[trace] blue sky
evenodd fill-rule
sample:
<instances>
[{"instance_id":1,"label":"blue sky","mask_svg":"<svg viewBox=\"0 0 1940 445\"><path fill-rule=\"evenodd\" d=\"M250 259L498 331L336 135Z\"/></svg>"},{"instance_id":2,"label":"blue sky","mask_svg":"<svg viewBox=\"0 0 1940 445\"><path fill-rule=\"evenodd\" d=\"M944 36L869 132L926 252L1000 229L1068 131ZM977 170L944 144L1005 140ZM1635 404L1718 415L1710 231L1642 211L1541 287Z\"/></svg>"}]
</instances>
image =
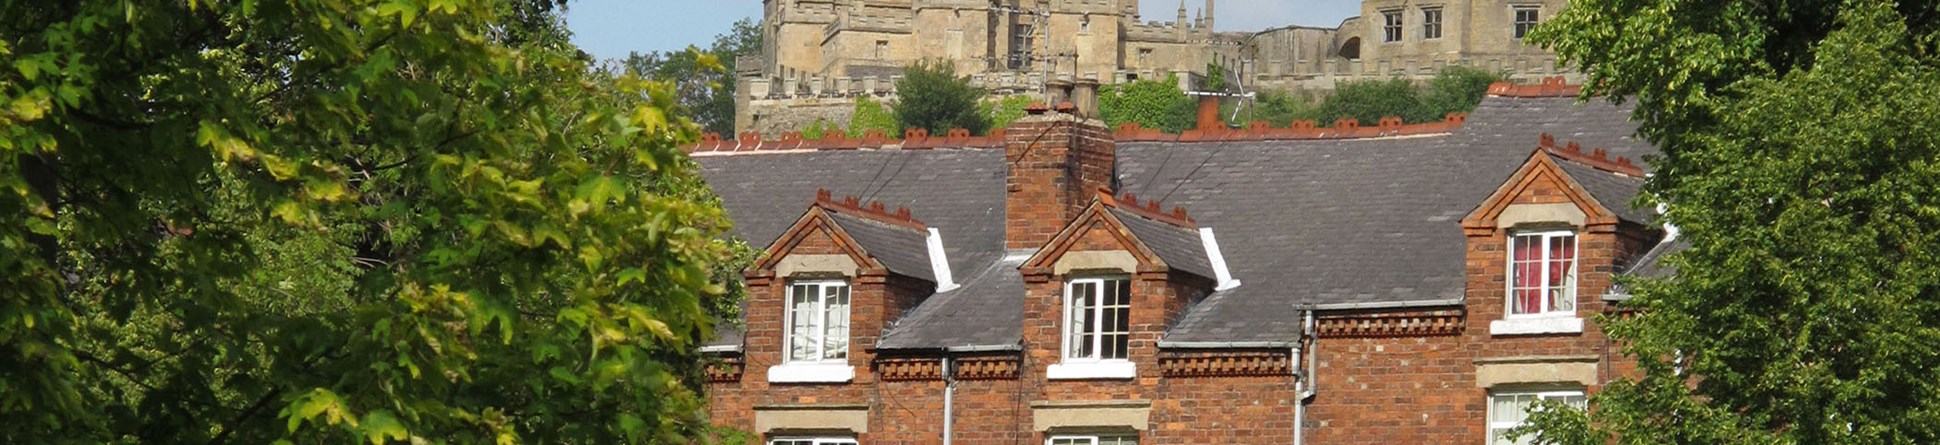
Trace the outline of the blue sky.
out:
<instances>
[{"instance_id":1,"label":"blue sky","mask_svg":"<svg viewBox=\"0 0 1940 445\"><path fill-rule=\"evenodd\" d=\"M690 45L707 46L715 35L727 31L733 22L742 18L757 17L761 11L761 0L575 0L568 3L567 24L574 34L573 42L599 58L623 58L631 51L645 52L680 49ZM1293 24L1319 26L1336 26L1341 19L1358 14L1360 0L1219 0L1217 8L1216 24L1220 31L1252 31ZM1179 5L1178 0L1142 0L1141 11L1144 20L1172 21ZM1204 4L1204 0L1189 0L1187 6L1191 15Z\"/></svg>"}]
</instances>

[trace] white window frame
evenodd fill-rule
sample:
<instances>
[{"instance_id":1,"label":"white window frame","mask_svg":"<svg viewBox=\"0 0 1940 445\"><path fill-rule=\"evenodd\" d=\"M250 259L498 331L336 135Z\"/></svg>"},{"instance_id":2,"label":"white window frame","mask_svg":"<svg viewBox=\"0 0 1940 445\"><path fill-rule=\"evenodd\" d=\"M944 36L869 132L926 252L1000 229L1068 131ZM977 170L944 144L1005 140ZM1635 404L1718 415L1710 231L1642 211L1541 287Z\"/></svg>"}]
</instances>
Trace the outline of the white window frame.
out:
<instances>
[{"instance_id":1,"label":"white window frame","mask_svg":"<svg viewBox=\"0 0 1940 445\"><path fill-rule=\"evenodd\" d=\"M1516 40L1520 40L1526 37L1527 33L1534 30L1540 23L1541 12L1542 8L1538 5L1515 5L1511 7L1512 38ZM1533 17L1527 22L1521 20L1521 16L1524 11L1530 12ZM1523 27L1526 23L1527 27Z\"/></svg>"},{"instance_id":2,"label":"white window frame","mask_svg":"<svg viewBox=\"0 0 1940 445\"><path fill-rule=\"evenodd\" d=\"M1052 380L1110 379L1131 379L1137 376L1136 365L1130 361L1129 320L1132 310L1131 305L1130 276L1104 276L1073 279L1067 281L1064 288L1062 317L1059 322L1060 334L1060 362L1048 365L1046 377ZM1127 326L1124 358L1105 358L1103 313L1107 305L1097 304L1088 309L1099 311L1093 318L1100 321L1098 328L1088 327L1089 332L1075 333L1071 325L1074 307L1072 300L1074 288L1079 285L1091 285L1098 289L1098 301L1102 302L1102 296L1106 285L1117 282L1126 282L1123 308ZM1074 356L1074 337L1079 335L1091 335L1094 346L1092 356Z\"/></svg>"},{"instance_id":3,"label":"white window frame","mask_svg":"<svg viewBox=\"0 0 1940 445\"><path fill-rule=\"evenodd\" d=\"M1535 396L1537 403L1550 400L1557 400L1572 397L1587 397L1585 391L1581 389L1516 390L1507 390L1491 391L1488 396L1485 418L1485 445L1495 445L1497 433L1522 425L1524 421L1510 422L1496 422L1496 398L1506 396Z\"/></svg>"},{"instance_id":4,"label":"white window frame","mask_svg":"<svg viewBox=\"0 0 1940 445\"><path fill-rule=\"evenodd\" d=\"M1440 6L1429 6L1420 8L1423 19L1423 40L1437 40L1442 38L1443 34L1443 25L1445 18L1446 11L1444 7ZM1429 20L1429 17L1432 12L1434 20ZM1432 29L1433 31L1432 36L1429 31Z\"/></svg>"},{"instance_id":5,"label":"white window frame","mask_svg":"<svg viewBox=\"0 0 1940 445\"><path fill-rule=\"evenodd\" d=\"M775 437L766 442L769 445L797 445L805 442L810 445L859 445L858 441L853 438L819 437Z\"/></svg>"},{"instance_id":6,"label":"white window frame","mask_svg":"<svg viewBox=\"0 0 1940 445\"><path fill-rule=\"evenodd\" d=\"M1526 319L1574 317L1578 307L1577 303L1580 277L1581 238L1574 230L1526 230L1509 232L1505 262L1505 294L1504 307L1505 319ZM1539 236L1543 245L1537 250L1541 253L1539 288L1541 310L1533 313L1519 314L1515 312L1516 286L1516 257L1517 239L1526 236ZM1551 290L1550 269L1550 251L1547 247L1551 240L1560 236L1571 237L1573 255L1570 261L1569 272L1570 276L1564 284L1566 294L1565 298L1573 304L1566 310L1558 310L1553 307L1549 295Z\"/></svg>"},{"instance_id":7,"label":"white window frame","mask_svg":"<svg viewBox=\"0 0 1940 445\"><path fill-rule=\"evenodd\" d=\"M1124 358L1103 358L1105 347L1104 338L1106 331L1102 322L1097 326L1086 326L1087 332L1080 333L1074 332L1070 323L1074 316L1073 289L1080 285L1094 285L1098 293L1093 296L1101 303L1106 284L1122 281L1129 282L1129 277L1093 277L1068 280L1065 286L1062 325L1061 358L1064 363L1124 362L1129 360L1129 332L1125 332L1128 338ZM1091 336L1094 344L1092 356L1087 357L1075 356L1074 341L1080 335ZM1104 314L1107 304L1094 304L1089 309L1095 311L1094 320L1105 320ZM1130 295L1122 295L1125 302L1123 316L1129 318L1131 310ZM1128 331L1130 324L1127 320ZM1116 307L1120 305L1110 305Z\"/></svg>"},{"instance_id":8,"label":"white window frame","mask_svg":"<svg viewBox=\"0 0 1940 445\"><path fill-rule=\"evenodd\" d=\"M1383 43L1398 43L1405 40L1405 11L1398 9L1390 10L1380 11L1383 17Z\"/></svg>"},{"instance_id":9,"label":"white window frame","mask_svg":"<svg viewBox=\"0 0 1940 445\"><path fill-rule=\"evenodd\" d=\"M827 317L828 287L850 288L849 284L843 280L804 280L790 283L786 286L784 305L783 335L783 363L787 365L830 365L834 364L847 365L850 355L846 349L852 346L846 338L843 342L843 350L840 358L829 358L827 347L828 322ZM813 286L817 291L817 301L815 305L815 328L811 334L814 350L813 359L794 359L793 346L795 341L794 322L796 315L794 308L795 290L798 286ZM853 289L849 289L849 316L844 316L852 321L853 307Z\"/></svg>"},{"instance_id":10,"label":"white window frame","mask_svg":"<svg viewBox=\"0 0 1940 445\"><path fill-rule=\"evenodd\" d=\"M1138 442L1138 438L1135 434L1081 435L1070 435L1053 435L1046 438L1045 445L1055 445L1061 441L1073 441L1080 442L1081 445L1098 445L1105 438L1121 439L1118 443L1123 443L1122 439L1129 438L1134 445Z\"/></svg>"}]
</instances>

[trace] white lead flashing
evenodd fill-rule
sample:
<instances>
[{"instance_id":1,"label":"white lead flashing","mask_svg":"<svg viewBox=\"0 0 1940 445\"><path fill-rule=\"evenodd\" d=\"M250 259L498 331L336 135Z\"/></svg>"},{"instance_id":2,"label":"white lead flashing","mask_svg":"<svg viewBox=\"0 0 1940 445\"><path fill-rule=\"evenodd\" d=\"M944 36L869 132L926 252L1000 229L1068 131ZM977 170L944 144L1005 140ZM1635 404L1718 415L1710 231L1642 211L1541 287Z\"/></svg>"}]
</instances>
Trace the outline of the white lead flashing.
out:
<instances>
[{"instance_id":1,"label":"white lead flashing","mask_svg":"<svg viewBox=\"0 0 1940 445\"><path fill-rule=\"evenodd\" d=\"M846 364L797 364L773 365L767 369L768 382L773 383L844 383L852 381L855 375L854 367Z\"/></svg>"},{"instance_id":2,"label":"white lead flashing","mask_svg":"<svg viewBox=\"0 0 1940 445\"><path fill-rule=\"evenodd\" d=\"M699 351L703 353L717 353L742 352L742 346L737 344L735 345L714 345L701 347Z\"/></svg>"},{"instance_id":3,"label":"white lead flashing","mask_svg":"<svg viewBox=\"0 0 1940 445\"><path fill-rule=\"evenodd\" d=\"M935 228L928 228L928 234L926 238L927 249L936 285L935 292L940 293L956 289L960 286L953 281L942 239L939 230Z\"/></svg>"},{"instance_id":4,"label":"white lead flashing","mask_svg":"<svg viewBox=\"0 0 1940 445\"><path fill-rule=\"evenodd\" d=\"M1216 276L1217 284L1214 291L1222 291L1231 289L1241 286L1241 282L1233 278L1220 250L1213 231L1211 227L1199 228L1200 236L1210 264Z\"/></svg>"}]
</instances>

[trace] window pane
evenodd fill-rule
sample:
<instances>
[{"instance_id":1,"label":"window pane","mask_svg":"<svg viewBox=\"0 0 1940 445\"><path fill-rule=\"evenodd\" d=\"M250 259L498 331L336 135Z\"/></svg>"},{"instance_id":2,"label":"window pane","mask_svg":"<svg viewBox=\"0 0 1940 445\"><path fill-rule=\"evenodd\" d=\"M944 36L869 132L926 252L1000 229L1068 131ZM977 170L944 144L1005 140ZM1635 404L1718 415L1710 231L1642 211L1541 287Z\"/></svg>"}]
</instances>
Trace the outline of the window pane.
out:
<instances>
[{"instance_id":1,"label":"window pane","mask_svg":"<svg viewBox=\"0 0 1940 445\"><path fill-rule=\"evenodd\" d=\"M1526 409L1528 408L1531 396L1527 395L1506 394L1493 396L1489 422L1494 423L1520 423L1526 416Z\"/></svg>"},{"instance_id":2,"label":"window pane","mask_svg":"<svg viewBox=\"0 0 1940 445\"><path fill-rule=\"evenodd\" d=\"M825 312L826 325L824 332L824 346L821 359L835 360L846 359L849 339L849 286L830 285L825 287Z\"/></svg>"},{"instance_id":3,"label":"window pane","mask_svg":"<svg viewBox=\"0 0 1940 445\"><path fill-rule=\"evenodd\" d=\"M1135 436L1117 436L1115 437L1100 437L1098 443L1100 445L1136 445L1137 441Z\"/></svg>"},{"instance_id":4,"label":"window pane","mask_svg":"<svg viewBox=\"0 0 1940 445\"><path fill-rule=\"evenodd\" d=\"M1093 349L1092 320L1095 315L1094 302L1094 292L1096 284L1092 282L1079 282L1071 284L1070 317L1067 327L1067 335L1071 342L1067 351L1070 357L1077 358L1089 358L1094 356Z\"/></svg>"},{"instance_id":5,"label":"window pane","mask_svg":"<svg viewBox=\"0 0 1940 445\"><path fill-rule=\"evenodd\" d=\"M1574 311L1574 289L1576 244L1574 235L1560 235L1549 238L1548 291L1551 311Z\"/></svg>"},{"instance_id":6,"label":"window pane","mask_svg":"<svg viewBox=\"0 0 1940 445\"><path fill-rule=\"evenodd\" d=\"M815 286L797 285L791 288L792 296L790 308L791 326L789 337L790 352L789 356L791 360L811 360L815 358L815 336L820 330L816 324L817 290Z\"/></svg>"}]
</instances>

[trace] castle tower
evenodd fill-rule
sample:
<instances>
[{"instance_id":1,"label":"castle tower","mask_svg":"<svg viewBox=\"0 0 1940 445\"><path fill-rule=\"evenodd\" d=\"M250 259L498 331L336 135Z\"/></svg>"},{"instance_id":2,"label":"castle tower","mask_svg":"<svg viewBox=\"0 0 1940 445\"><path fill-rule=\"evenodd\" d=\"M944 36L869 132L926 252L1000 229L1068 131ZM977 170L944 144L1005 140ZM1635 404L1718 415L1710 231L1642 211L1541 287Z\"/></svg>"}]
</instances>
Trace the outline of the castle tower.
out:
<instances>
[{"instance_id":1,"label":"castle tower","mask_svg":"<svg viewBox=\"0 0 1940 445\"><path fill-rule=\"evenodd\" d=\"M1205 23L1205 29L1207 29L1207 35L1213 35L1213 0L1207 0L1207 10L1205 10L1205 19L1207 19L1207 23Z\"/></svg>"}]
</instances>

